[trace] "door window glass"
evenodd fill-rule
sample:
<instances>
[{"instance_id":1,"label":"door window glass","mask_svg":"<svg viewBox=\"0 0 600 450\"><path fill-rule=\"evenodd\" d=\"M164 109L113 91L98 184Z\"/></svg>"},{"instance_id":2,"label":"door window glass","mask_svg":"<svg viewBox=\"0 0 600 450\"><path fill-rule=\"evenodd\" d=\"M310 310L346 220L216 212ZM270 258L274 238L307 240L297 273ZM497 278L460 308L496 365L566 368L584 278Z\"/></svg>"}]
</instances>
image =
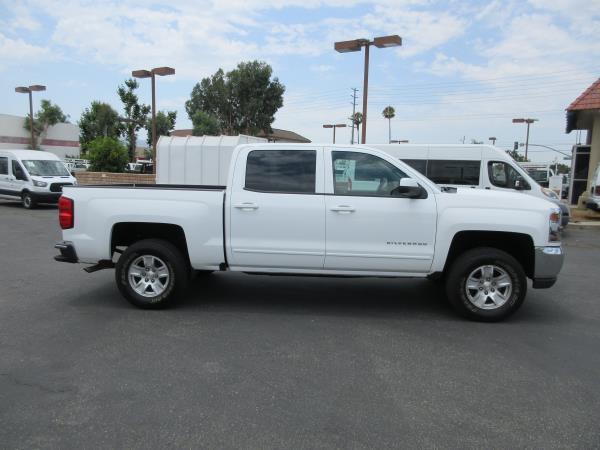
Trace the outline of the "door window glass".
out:
<instances>
[{"instance_id":1,"label":"door window glass","mask_svg":"<svg viewBox=\"0 0 600 450\"><path fill-rule=\"evenodd\" d=\"M245 188L251 190L265 192L310 194L315 193L316 165L316 150L254 150L249 153L247 158Z\"/></svg>"},{"instance_id":2,"label":"door window glass","mask_svg":"<svg viewBox=\"0 0 600 450\"><path fill-rule=\"evenodd\" d=\"M334 195L370 196L391 197L393 190L399 186L401 178L407 178L406 174L390 163L376 156L358 152L340 151L333 151L332 156L334 183Z\"/></svg>"},{"instance_id":3,"label":"door window glass","mask_svg":"<svg viewBox=\"0 0 600 450\"><path fill-rule=\"evenodd\" d=\"M402 161L425 176L426 176L427 168L427 160L423 159L403 159Z\"/></svg>"},{"instance_id":4,"label":"door window glass","mask_svg":"<svg viewBox=\"0 0 600 450\"><path fill-rule=\"evenodd\" d=\"M16 160L12 160L12 168L13 176L18 180L26 181L27 179L24 172L23 168L21 166Z\"/></svg>"},{"instance_id":5,"label":"door window glass","mask_svg":"<svg viewBox=\"0 0 600 450\"><path fill-rule=\"evenodd\" d=\"M430 160L427 167L427 177L437 184L468 185L478 185L480 173L480 161L464 160Z\"/></svg>"},{"instance_id":6,"label":"door window glass","mask_svg":"<svg viewBox=\"0 0 600 450\"><path fill-rule=\"evenodd\" d=\"M0 175L8 175L8 158L6 157L0 157Z\"/></svg>"},{"instance_id":7,"label":"door window glass","mask_svg":"<svg viewBox=\"0 0 600 450\"><path fill-rule=\"evenodd\" d=\"M510 164L503 162L488 162L488 171L490 182L495 186L504 188L515 189L517 179L522 183L522 189L530 189L529 185L523 180L521 176Z\"/></svg>"}]
</instances>

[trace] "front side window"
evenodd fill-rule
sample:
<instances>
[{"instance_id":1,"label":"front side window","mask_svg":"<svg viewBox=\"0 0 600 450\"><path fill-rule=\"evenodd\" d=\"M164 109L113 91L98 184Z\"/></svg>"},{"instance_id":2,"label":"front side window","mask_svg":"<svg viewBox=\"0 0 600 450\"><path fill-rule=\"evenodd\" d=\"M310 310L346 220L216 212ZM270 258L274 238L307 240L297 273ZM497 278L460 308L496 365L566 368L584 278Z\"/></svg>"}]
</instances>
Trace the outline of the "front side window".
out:
<instances>
[{"instance_id":1,"label":"front side window","mask_svg":"<svg viewBox=\"0 0 600 450\"><path fill-rule=\"evenodd\" d=\"M49 160L22 160L23 163L28 173L33 176L68 176L70 175L64 165L61 161Z\"/></svg>"},{"instance_id":2,"label":"front side window","mask_svg":"<svg viewBox=\"0 0 600 450\"><path fill-rule=\"evenodd\" d=\"M529 185L523 180L521 176L511 165L504 162L488 162L488 171L490 182L495 186L504 188L515 189L516 187L516 181L519 180L522 184L521 188L525 189L529 189Z\"/></svg>"},{"instance_id":3,"label":"front side window","mask_svg":"<svg viewBox=\"0 0 600 450\"><path fill-rule=\"evenodd\" d=\"M316 150L254 150L249 153L247 158L245 188L249 190L264 192L304 194L315 194L316 164Z\"/></svg>"},{"instance_id":4,"label":"front side window","mask_svg":"<svg viewBox=\"0 0 600 450\"><path fill-rule=\"evenodd\" d=\"M376 156L358 152L342 151L332 151L332 157L335 195L372 196L389 197L393 195L392 191L399 186L401 178L407 178L406 174L392 164Z\"/></svg>"},{"instance_id":5,"label":"front side window","mask_svg":"<svg viewBox=\"0 0 600 450\"><path fill-rule=\"evenodd\" d=\"M427 166L427 177L437 184L466 185L479 185L480 167L480 161L460 160L430 160Z\"/></svg>"},{"instance_id":6,"label":"front side window","mask_svg":"<svg viewBox=\"0 0 600 450\"><path fill-rule=\"evenodd\" d=\"M8 175L8 158L6 157L0 157L0 175Z\"/></svg>"}]
</instances>

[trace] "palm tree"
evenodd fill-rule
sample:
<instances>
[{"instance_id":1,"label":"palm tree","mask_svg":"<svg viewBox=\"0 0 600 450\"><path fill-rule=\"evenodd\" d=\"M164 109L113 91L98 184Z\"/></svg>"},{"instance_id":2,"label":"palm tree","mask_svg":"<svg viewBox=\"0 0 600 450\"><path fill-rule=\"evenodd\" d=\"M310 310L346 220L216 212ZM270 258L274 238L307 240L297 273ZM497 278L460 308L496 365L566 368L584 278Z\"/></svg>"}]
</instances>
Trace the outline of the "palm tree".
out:
<instances>
[{"instance_id":1,"label":"palm tree","mask_svg":"<svg viewBox=\"0 0 600 450\"><path fill-rule=\"evenodd\" d=\"M391 142L391 119L395 117L395 109L391 106L386 106L382 112L383 117L387 119L388 119L388 131L389 137L388 142Z\"/></svg>"},{"instance_id":2,"label":"palm tree","mask_svg":"<svg viewBox=\"0 0 600 450\"><path fill-rule=\"evenodd\" d=\"M360 125L362 122L362 117L363 117L361 112L356 112L350 119L352 120L353 126L355 126L357 130L357 138L359 145L360 143L360 136L359 131Z\"/></svg>"}]
</instances>

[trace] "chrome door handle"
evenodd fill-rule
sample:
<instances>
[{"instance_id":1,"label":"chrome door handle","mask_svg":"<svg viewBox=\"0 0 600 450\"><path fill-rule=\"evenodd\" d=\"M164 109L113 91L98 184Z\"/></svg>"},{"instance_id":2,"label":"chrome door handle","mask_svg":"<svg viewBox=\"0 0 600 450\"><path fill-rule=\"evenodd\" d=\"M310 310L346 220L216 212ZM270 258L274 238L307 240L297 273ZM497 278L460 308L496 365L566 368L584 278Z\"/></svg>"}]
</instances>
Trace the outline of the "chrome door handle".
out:
<instances>
[{"instance_id":1,"label":"chrome door handle","mask_svg":"<svg viewBox=\"0 0 600 450\"><path fill-rule=\"evenodd\" d=\"M355 208L351 206L347 205L340 205L330 208L331 211L341 213L350 213L355 212Z\"/></svg>"},{"instance_id":2,"label":"chrome door handle","mask_svg":"<svg viewBox=\"0 0 600 450\"><path fill-rule=\"evenodd\" d=\"M243 202L245 203L235 204L234 206L235 208L240 209L245 211L249 211L258 209L258 205L256 203L248 202Z\"/></svg>"}]
</instances>

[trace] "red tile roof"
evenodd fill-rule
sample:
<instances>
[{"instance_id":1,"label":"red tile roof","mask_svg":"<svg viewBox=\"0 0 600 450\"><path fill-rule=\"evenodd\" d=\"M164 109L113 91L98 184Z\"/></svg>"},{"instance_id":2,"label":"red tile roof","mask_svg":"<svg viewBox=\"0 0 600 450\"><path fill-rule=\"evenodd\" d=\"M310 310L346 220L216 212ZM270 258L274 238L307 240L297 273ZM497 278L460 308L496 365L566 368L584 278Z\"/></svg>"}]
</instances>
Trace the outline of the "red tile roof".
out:
<instances>
[{"instance_id":1,"label":"red tile roof","mask_svg":"<svg viewBox=\"0 0 600 450\"><path fill-rule=\"evenodd\" d=\"M596 109L600 109L600 78L589 87L575 100L567 107L567 111L583 110Z\"/></svg>"}]
</instances>

